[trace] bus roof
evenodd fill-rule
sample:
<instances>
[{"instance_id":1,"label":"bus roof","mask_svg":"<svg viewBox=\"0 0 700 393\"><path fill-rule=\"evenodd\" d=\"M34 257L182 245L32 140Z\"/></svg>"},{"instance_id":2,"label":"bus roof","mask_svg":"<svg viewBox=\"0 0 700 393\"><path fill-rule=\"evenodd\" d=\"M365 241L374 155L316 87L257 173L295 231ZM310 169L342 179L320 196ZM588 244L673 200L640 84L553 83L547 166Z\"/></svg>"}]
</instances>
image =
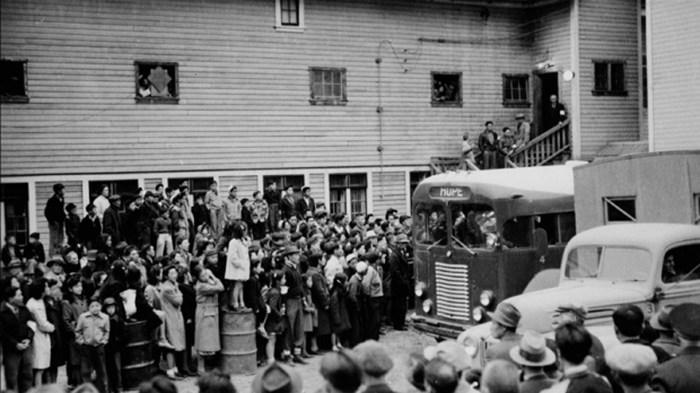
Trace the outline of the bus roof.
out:
<instances>
[{"instance_id":1,"label":"bus roof","mask_svg":"<svg viewBox=\"0 0 700 393\"><path fill-rule=\"evenodd\" d=\"M462 200L451 198L450 201L488 204L493 206L507 202L512 216L532 214L541 209L554 212L559 211L573 211L573 167L583 164L578 162L569 162L564 165L520 168L499 169L467 172L463 171L445 173L432 176L426 179L417 186L413 198L414 202L422 202L439 201L439 197L431 196L431 189L438 187L461 187L470 189L469 198Z\"/></svg>"}]
</instances>

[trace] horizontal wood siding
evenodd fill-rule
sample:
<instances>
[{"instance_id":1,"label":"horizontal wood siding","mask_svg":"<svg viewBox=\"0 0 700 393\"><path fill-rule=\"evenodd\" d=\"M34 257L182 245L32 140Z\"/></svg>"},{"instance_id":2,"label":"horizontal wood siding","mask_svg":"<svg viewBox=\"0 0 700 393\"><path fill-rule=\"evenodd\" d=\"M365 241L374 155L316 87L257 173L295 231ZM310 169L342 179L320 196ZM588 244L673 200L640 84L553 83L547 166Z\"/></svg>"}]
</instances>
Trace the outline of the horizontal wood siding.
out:
<instances>
[{"instance_id":1,"label":"horizontal wood siding","mask_svg":"<svg viewBox=\"0 0 700 393\"><path fill-rule=\"evenodd\" d=\"M313 173L309 175L309 187L311 187L311 194L314 199L316 203L322 202L324 201L325 189L326 186L324 182L324 175L317 173Z\"/></svg>"},{"instance_id":2,"label":"horizontal wood siding","mask_svg":"<svg viewBox=\"0 0 700 393\"><path fill-rule=\"evenodd\" d=\"M392 208L396 209L401 214L411 214L405 212L406 207L406 199L409 195L406 195L405 172L374 172L372 176L373 192L374 196L373 203L373 212L377 217L384 216L387 209Z\"/></svg>"},{"instance_id":3,"label":"horizontal wood siding","mask_svg":"<svg viewBox=\"0 0 700 393\"><path fill-rule=\"evenodd\" d=\"M251 175L247 176L221 176L219 179L220 191L221 189L223 194L228 195L228 188L234 185L237 187L238 191L237 195L239 199L245 198L252 199L253 193L258 189L257 176Z\"/></svg>"},{"instance_id":4,"label":"horizontal wood siding","mask_svg":"<svg viewBox=\"0 0 700 393\"><path fill-rule=\"evenodd\" d=\"M148 178L144 179L144 189L147 191L155 191L156 186L159 184L163 183L163 179L161 178Z\"/></svg>"},{"instance_id":5,"label":"horizontal wood siding","mask_svg":"<svg viewBox=\"0 0 700 393\"><path fill-rule=\"evenodd\" d=\"M53 182L36 182L36 191L37 231L40 235L40 239L44 245L46 251L48 254L49 246L49 234L48 223L44 215L47 200L53 196ZM61 183L65 186L64 193L64 201L66 206L70 203L75 204L78 209L78 213L82 218L85 214L83 202L82 182L75 181Z\"/></svg>"},{"instance_id":6,"label":"horizontal wood siding","mask_svg":"<svg viewBox=\"0 0 700 393\"><path fill-rule=\"evenodd\" d=\"M700 29L697 24L700 19L700 3L696 0L655 0L650 3L650 8L647 12L647 20L652 32L652 73L649 82L653 92L653 150L657 151L681 149L700 149L700 133L698 129L697 120L700 113Z\"/></svg>"},{"instance_id":7,"label":"horizontal wood siding","mask_svg":"<svg viewBox=\"0 0 700 393\"><path fill-rule=\"evenodd\" d=\"M570 28L570 5L567 3L538 10L533 18L541 18L539 22L533 25L533 29L535 33L532 49L532 62L533 66L538 63L546 60L550 60L562 70L571 69L571 53ZM569 111L571 107L571 83L564 81L561 77L561 72L559 72L559 99Z\"/></svg>"},{"instance_id":8,"label":"horizontal wood siding","mask_svg":"<svg viewBox=\"0 0 700 393\"><path fill-rule=\"evenodd\" d=\"M580 1L579 20L579 65L580 91L580 111L581 159L591 159L596 152L610 142L639 140L639 62L638 31L639 25L637 7L638 0L588 0ZM625 81L628 96L594 96L591 92L594 88L594 59L613 60L625 60Z\"/></svg>"},{"instance_id":9,"label":"horizontal wood siding","mask_svg":"<svg viewBox=\"0 0 700 393\"><path fill-rule=\"evenodd\" d=\"M528 73L532 70L531 35L526 11L491 7L488 17L482 17L482 7L432 2L307 0L304 33L288 33L274 30L274 2L254 0L220 1L155 0L151 1L26 0L1 2L1 48L3 57L28 59L29 104L0 104L2 120L0 160L4 176L24 175L168 172L225 169L317 168L379 165L378 144L384 145L384 166L425 165L433 155L457 155L463 131L480 131L485 119L493 119L497 125L511 125L518 108L502 108L502 73ZM138 104L134 100L134 60L178 62L180 102L175 105ZM344 106L314 106L309 104L309 66L346 68L348 104ZM459 108L432 108L430 71L462 72L463 78L463 106ZM380 134L378 113L379 93L377 57L381 57L382 129ZM455 43L438 43L439 39L460 41Z\"/></svg>"}]
</instances>

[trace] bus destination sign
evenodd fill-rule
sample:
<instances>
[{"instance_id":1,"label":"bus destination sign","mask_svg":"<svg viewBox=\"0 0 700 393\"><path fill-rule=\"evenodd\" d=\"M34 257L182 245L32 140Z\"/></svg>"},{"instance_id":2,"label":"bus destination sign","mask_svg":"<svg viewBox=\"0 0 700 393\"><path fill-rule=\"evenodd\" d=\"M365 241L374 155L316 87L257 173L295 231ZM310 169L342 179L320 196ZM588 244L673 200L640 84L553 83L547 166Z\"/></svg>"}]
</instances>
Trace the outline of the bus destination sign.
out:
<instances>
[{"instance_id":1,"label":"bus destination sign","mask_svg":"<svg viewBox=\"0 0 700 393\"><path fill-rule=\"evenodd\" d=\"M471 190L467 187L440 186L441 187L432 187L430 190L430 194L431 198L442 199L454 199L458 200L469 199L471 195Z\"/></svg>"}]
</instances>

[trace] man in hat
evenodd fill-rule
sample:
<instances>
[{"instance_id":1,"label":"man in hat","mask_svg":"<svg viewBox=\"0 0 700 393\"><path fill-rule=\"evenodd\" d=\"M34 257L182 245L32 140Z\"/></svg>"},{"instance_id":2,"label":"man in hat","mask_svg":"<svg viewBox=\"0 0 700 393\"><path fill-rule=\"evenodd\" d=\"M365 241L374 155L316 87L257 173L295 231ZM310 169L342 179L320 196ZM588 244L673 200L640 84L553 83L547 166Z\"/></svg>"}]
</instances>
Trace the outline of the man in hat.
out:
<instances>
[{"instance_id":1,"label":"man in hat","mask_svg":"<svg viewBox=\"0 0 700 393\"><path fill-rule=\"evenodd\" d=\"M556 94L552 94L549 98L550 103L543 109L543 127L540 131L540 133L543 133L554 127L559 124L562 124L567 118L567 113L564 105L559 102Z\"/></svg>"},{"instance_id":2,"label":"man in hat","mask_svg":"<svg viewBox=\"0 0 700 393\"><path fill-rule=\"evenodd\" d=\"M456 340L444 340L434 346L428 346L423 351L423 356L427 361L431 361L435 359L441 359L454 367L457 379L457 385L454 391L460 393L467 393L471 391L471 387L465 379L466 372L470 369L470 360L464 346L460 345Z\"/></svg>"},{"instance_id":3,"label":"man in hat","mask_svg":"<svg viewBox=\"0 0 700 393\"><path fill-rule=\"evenodd\" d=\"M44 276L47 280L52 279L62 283L65 281L66 277L64 270L64 261L61 255L53 255L46 265L49 269Z\"/></svg>"},{"instance_id":4,"label":"man in hat","mask_svg":"<svg viewBox=\"0 0 700 393\"><path fill-rule=\"evenodd\" d=\"M285 303L287 323L287 338L288 348L292 350L292 355L291 362L302 364L307 364L301 357L301 347L304 342L303 313L303 301L304 293L302 277L298 267L300 256L300 251L296 246L290 245L285 248L281 255L284 259L285 264L282 270L284 272L288 289Z\"/></svg>"},{"instance_id":5,"label":"man in hat","mask_svg":"<svg viewBox=\"0 0 700 393\"><path fill-rule=\"evenodd\" d=\"M301 377L299 373L291 367L278 362L274 362L269 366L259 371L254 378L251 387L253 393L301 393L303 389L303 385Z\"/></svg>"},{"instance_id":6,"label":"man in hat","mask_svg":"<svg viewBox=\"0 0 700 393\"><path fill-rule=\"evenodd\" d=\"M614 379L625 393L652 392L649 385L654 369L657 364L656 356L650 347L639 344L623 344L612 347L608 352L605 357Z\"/></svg>"},{"instance_id":7,"label":"man in hat","mask_svg":"<svg viewBox=\"0 0 700 393\"><path fill-rule=\"evenodd\" d=\"M158 204L156 195L151 191L146 191L144 198L144 203L139 207L136 224L138 235L138 244L135 245L139 248L147 244L156 244L156 239L158 236L154 230L155 222L161 215L161 209Z\"/></svg>"},{"instance_id":8,"label":"man in hat","mask_svg":"<svg viewBox=\"0 0 700 393\"><path fill-rule=\"evenodd\" d=\"M496 359L511 361L510 350L519 345L522 335L515 333L521 317L519 310L511 304L504 301L498 304L495 311L487 313L491 320L491 325L490 329L492 337L501 341L487 348L485 358L487 362Z\"/></svg>"},{"instance_id":9,"label":"man in hat","mask_svg":"<svg viewBox=\"0 0 700 393\"><path fill-rule=\"evenodd\" d=\"M61 251L64 240L64 222L66 218L66 215L64 211L64 186L60 183L56 183L53 187L54 194L48 199L44 212L45 217L49 225L49 254L52 255Z\"/></svg>"},{"instance_id":10,"label":"man in hat","mask_svg":"<svg viewBox=\"0 0 700 393\"><path fill-rule=\"evenodd\" d=\"M388 274L391 276L391 293L390 291L391 301L390 310L392 323L395 330L406 330L405 325L408 297L411 289L410 278L410 267L407 258L407 254L406 247L409 241L407 235L402 233L395 237L395 245L387 248L387 259L389 270Z\"/></svg>"},{"instance_id":11,"label":"man in hat","mask_svg":"<svg viewBox=\"0 0 700 393\"><path fill-rule=\"evenodd\" d=\"M522 113L518 113L515 118L517 122L516 129L514 137L516 144L515 150L520 148L529 142L530 139L531 127L529 122L525 121L525 115Z\"/></svg>"},{"instance_id":12,"label":"man in hat","mask_svg":"<svg viewBox=\"0 0 700 393\"><path fill-rule=\"evenodd\" d=\"M670 313L671 326L679 339L681 344L681 349L677 356L658 367L656 375L652 381L652 386L659 391L666 393L697 393L700 389L700 341L700 303L684 303L674 307Z\"/></svg>"},{"instance_id":13,"label":"man in hat","mask_svg":"<svg viewBox=\"0 0 700 393\"><path fill-rule=\"evenodd\" d=\"M670 320L670 313L673 307L674 306L669 304L662 307L658 313L654 314L650 320L650 325L660 336L651 344L665 350L671 357L675 357L680 351L680 342L674 335Z\"/></svg>"},{"instance_id":14,"label":"man in hat","mask_svg":"<svg viewBox=\"0 0 700 393\"><path fill-rule=\"evenodd\" d=\"M568 323L572 323L577 325L583 327L587 316L587 309L584 305L576 303L565 303L558 307L552 317L552 327L554 330L559 326ZM605 362L605 350L600 340L595 336L591 334L592 345L588 355L595 364L591 364L591 371L604 374L608 371Z\"/></svg>"},{"instance_id":15,"label":"man in hat","mask_svg":"<svg viewBox=\"0 0 700 393\"><path fill-rule=\"evenodd\" d=\"M381 277L376 268L378 262L381 257L379 253L372 251L362 256L367 265L367 269L363 273L359 273L363 276L362 280L363 294L366 302L367 316L367 322L366 339L378 340L379 336L381 319L381 312L383 297L383 282Z\"/></svg>"},{"instance_id":16,"label":"man in hat","mask_svg":"<svg viewBox=\"0 0 700 393\"><path fill-rule=\"evenodd\" d=\"M299 213L296 210L296 200L294 196L294 188L292 185L288 185L285 190L284 197L280 201L280 205L281 219L288 219L293 216L295 216Z\"/></svg>"},{"instance_id":17,"label":"man in hat","mask_svg":"<svg viewBox=\"0 0 700 393\"><path fill-rule=\"evenodd\" d=\"M374 340L368 340L357 345L353 350L359 365L363 371L363 377L365 388L364 393L388 393L393 392L384 378L393 367L393 360L389 355L384 345Z\"/></svg>"},{"instance_id":18,"label":"man in hat","mask_svg":"<svg viewBox=\"0 0 700 393\"><path fill-rule=\"evenodd\" d=\"M97 215L95 206L92 204L88 204L86 211L87 215L81 221L78 232L78 236L80 243L84 244L88 250L99 248L101 240L102 227L100 219Z\"/></svg>"},{"instance_id":19,"label":"man in hat","mask_svg":"<svg viewBox=\"0 0 700 393\"><path fill-rule=\"evenodd\" d=\"M522 371L519 392L522 393L537 393L554 385L557 381L549 378L544 371L544 367L556 363L556 356L554 352L547 347L545 339L539 333L532 331L528 331L523 336L518 346L511 348L510 353L510 359L520 366Z\"/></svg>"},{"instance_id":20,"label":"man in hat","mask_svg":"<svg viewBox=\"0 0 700 393\"><path fill-rule=\"evenodd\" d=\"M302 189L302 196L296 203L296 210L300 215L305 216L307 212L311 212L312 215L315 211L315 202L311 195L311 188L308 186L304 186Z\"/></svg>"},{"instance_id":21,"label":"man in hat","mask_svg":"<svg viewBox=\"0 0 700 393\"><path fill-rule=\"evenodd\" d=\"M623 343L631 343L649 345L655 353L659 364L663 363L670 359L670 355L664 350L659 347L654 346L642 340L641 336L644 326L645 317L643 312L637 305L621 305L612 315L616 335L619 341Z\"/></svg>"},{"instance_id":22,"label":"man in hat","mask_svg":"<svg viewBox=\"0 0 700 393\"><path fill-rule=\"evenodd\" d=\"M478 138L478 146L482 153L483 161L483 169L491 169L497 167L497 158L498 136L493 130L493 122L488 120L485 124L485 128Z\"/></svg>"},{"instance_id":23,"label":"man in hat","mask_svg":"<svg viewBox=\"0 0 700 393\"><path fill-rule=\"evenodd\" d=\"M110 207L105 210L103 217L103 233L111 236L112 240L112 244L118 244L121 240L121 218L119 214L119 211L121 207L121 197L117 194L109 196Z\"/></svg>"},{"instance_id":24,"label":"man in hat","mask_svg":"<svg viewBox=\"0 0 700 393\"><path fill-rule=\"evenodd\" d=\"M72 203L67 203L66 208L67 216L65 222L65 231L67 239L69 245L74 248L78 246L79 240L78 233L81 219L78 214L78 210L76 205Z\"/></svg>"}]
</instances>

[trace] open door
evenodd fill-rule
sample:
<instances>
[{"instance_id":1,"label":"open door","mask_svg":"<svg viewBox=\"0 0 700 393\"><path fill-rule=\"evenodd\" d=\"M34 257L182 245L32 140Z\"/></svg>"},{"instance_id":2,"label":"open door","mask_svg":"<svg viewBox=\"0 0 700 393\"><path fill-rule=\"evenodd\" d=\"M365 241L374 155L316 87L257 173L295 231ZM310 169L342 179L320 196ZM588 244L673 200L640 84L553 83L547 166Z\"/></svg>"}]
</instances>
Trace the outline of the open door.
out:
<instances>
[{"instance_id":1,"label":"open door","mask_svg":"<svg viewBox=\"0 0 700 393\"><path fill-rule=\"evenodd\" d=\"M533 78L534 82L533 91L533 123L531 131L531 139L547 131L547 115L546 111L550 103L550 95L557 95L559 98L558 77L558 72L550 72L546 73L535 73Z\"/></svg>"}]
</instances>

